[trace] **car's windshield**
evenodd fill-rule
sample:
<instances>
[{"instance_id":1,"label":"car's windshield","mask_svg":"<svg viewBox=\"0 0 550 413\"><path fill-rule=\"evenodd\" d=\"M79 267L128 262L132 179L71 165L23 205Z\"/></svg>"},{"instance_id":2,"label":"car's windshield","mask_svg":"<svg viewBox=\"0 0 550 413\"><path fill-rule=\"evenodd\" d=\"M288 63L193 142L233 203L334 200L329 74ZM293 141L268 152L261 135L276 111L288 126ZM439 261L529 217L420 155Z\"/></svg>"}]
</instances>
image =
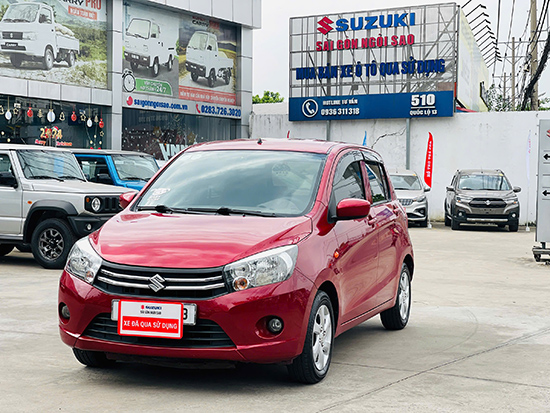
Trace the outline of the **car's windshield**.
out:
<instances>
[{"instance_id":1,"label":"car's windshield","mask_svg":"<svg viewBox=\"0 0 550 413\"><path fill-rule=\"evenodd\" d=\"M141 19L133 19L130 23L125 34L146 39L149 39L150 21Z\"/></svg>"},{"instance_id":2,"label":"car's windshield","mask_svg":"<svg viewBox=\"0 0 550 413\"><path fill-rule=\"evenodd\" d=\"M280 151L231 150L217 151L186 152L172 162L146 191L137 206L137 210L160 206L183 212L190 209L194 211L228 213L232 210L243 211L270 216L295 216L304 214L310 210L316 195L325 155L299 152Z\"/></svg>"},{"instance_id":3,"label":"car's windshield","mask_svg":"<svg viewBox=\"0 0 550 413\"><path fill-rule=\"evenodd\" d=\"M148 181L156 172L159 169L157 164L152 156L130 155L113 155L112 158L119 177L122 180L137 180Z\"/></svg>"},{"instance_id":4,"label":"car's windshield","mask_svg":"<svg viewBox=\"0 0 550 413\"><path fill-rule=\"evenodd\" d=\"M417 175L389 175L395 190L421 190L422 186L419 179Z\"/></svg>"},{"instance_id":5,"label":"car's windshield","mask_svg":"<svg viewBox=\"0 0 550 413\"><path fill-rule=\"evenodd\" d=\"M206 47L207 40L208 36L204 33L200 33L196 32L197 33L194 33L190 40L188 44L188 47L193 49L204 50Z\"/></svg>"},{"instance_id":6,"label":"car's windshield","mask_svg":"<svg viewBox=\"0 0 550 413\"><path fill-rule=\"evenodd\" d=\"M466 175L461 175L459 181L458 188L462 190L493 190L500 191L511 190L510 185L504 174L491 175L489 174L470 174Z\"/></svg>"},{"instance_id":7,"label":"car's windshield","mask_svg":"<svg viewBox=\"0 0 550 413\"><path fill-rule=\"evenodd\" d=\"M36 150L18 150L17 153L24 174L27 179L49 179L64 180L68 179L85 180L83 173L73 154L66 152L58 151Z\"/></svg>"},{"instance_id":8,"label":"car's windshield","mask_svg":"<svg viewBox=\"0 0 550 413\"><path fill-rule=\"evenodd\" d=\"M37 4L18 4L16 5L11 5L8 9L3 18L2 21L7 22L35 22L37 14L41 6Z\"/></svg>"}]
</instances>

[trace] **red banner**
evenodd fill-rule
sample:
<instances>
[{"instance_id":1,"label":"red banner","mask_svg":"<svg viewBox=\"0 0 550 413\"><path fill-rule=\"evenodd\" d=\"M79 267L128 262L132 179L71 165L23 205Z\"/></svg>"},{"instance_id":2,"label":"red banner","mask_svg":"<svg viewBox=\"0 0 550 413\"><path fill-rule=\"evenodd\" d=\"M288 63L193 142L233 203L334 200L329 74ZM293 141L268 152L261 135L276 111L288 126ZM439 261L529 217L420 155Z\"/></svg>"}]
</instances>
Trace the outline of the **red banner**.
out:
<instances>
[{"instance_id":1,"label":"red banner","mask_svg":"<svg viewBox=\"0 0 550 413\"><path fill-rule=\"evenodd\" d=\"M424 174L424 181L428 187L432 188L432 183L433 161L433 137L431 133L429 133L428 145L427 148L425 165Z\"/></svg>"}]
</instances>

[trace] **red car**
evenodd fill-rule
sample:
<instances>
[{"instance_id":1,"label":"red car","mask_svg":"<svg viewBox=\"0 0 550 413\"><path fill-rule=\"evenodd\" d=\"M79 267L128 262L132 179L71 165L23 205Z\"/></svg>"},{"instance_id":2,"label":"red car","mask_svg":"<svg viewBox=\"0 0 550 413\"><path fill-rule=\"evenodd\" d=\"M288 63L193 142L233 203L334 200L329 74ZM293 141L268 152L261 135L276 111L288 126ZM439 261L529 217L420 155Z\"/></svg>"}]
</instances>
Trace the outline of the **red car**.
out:
<instances>
[{"instance_id":1,"label":"red car","mask_svg":"<svg viewBox=\"0 0 550 413\"><path fill-rule=\"evenodd\" d=\"M139 194L124 194L120 197L125 210L107 222L100 230L74 244L59 284L59 322L61 337L82 364L93 367L107 366L115 360L169 363L174 359L288 364L290 376L303 383L315 383L325 378L330 364L334 337L380 313L383 325L392 331L404 328L409 319L413 253L407 227L407 217L393 191L380 155L358 145L322 141L265 139L206 143L187 148L158 173Z\"/></svg>"}]
</instances>

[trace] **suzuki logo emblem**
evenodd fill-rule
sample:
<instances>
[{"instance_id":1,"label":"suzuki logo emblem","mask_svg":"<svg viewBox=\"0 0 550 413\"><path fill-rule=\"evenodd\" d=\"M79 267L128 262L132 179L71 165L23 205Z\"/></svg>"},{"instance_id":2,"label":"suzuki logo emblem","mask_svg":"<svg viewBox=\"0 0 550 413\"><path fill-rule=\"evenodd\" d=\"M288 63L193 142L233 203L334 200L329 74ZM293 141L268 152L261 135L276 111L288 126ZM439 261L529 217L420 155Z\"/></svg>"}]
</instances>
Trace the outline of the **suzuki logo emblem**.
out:
<instances>
[{"instance_id":1,"label":"suzuki logo emblem","mask_svg":"<svg viewBox=\"0 0 550 413\"><path fill-rule=\"evenodd\" d=\"M485 203L488 207L491 203L491 201L490 200L486 200Z\"/></svg>"},{"instance_id":2,"label":"suzuki logo emblem","mask_svg":"<svg viewBox=\"0 0 550 413\"><path fill-rule=\"evenodd\" d=\"M13 38L14 34L13 36L13 33L10 33L10 38Z\"/></svg>"},{"instance_id":3,"label":"suzuki logo emblem","mask_svg":"<svg viewBox=\"0 0 550 413\"><path fill-rule=\"evenodd\" d=\"M165 284L164 286L165 279L158 274L155 275L148 280L150 281L149 288L150 288L155 292L157 292L165 288Z\"/></svg>"},{"instance_id":4,"label":"suzuki logo emblem","mask_svg":"<svg viewBox=\"0 0 550 413\"><path fill-rule=\"evenodd\" d=\"M316 29L325 35L334 29L329 25L333 23L333 21L327 17L325 17L319 21L317 25L321 26Z\"/></svg>"}]
</instances>

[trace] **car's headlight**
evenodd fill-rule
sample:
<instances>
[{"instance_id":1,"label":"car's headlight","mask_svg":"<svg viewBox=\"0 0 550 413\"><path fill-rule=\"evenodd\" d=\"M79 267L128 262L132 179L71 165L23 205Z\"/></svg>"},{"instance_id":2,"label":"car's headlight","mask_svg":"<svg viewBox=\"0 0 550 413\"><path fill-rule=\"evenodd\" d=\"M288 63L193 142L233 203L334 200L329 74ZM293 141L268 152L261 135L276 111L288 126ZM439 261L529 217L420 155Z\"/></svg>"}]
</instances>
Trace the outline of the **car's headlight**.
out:
<instances>
[{"instance_id":1,"label":"car's headlight","mask_svg":"<svg viewBox=\"0 0 550 413\"><path fill-rule=\"evenodd\" d=\"M424 202L426 200L426 196L424 195L422 195L414 199L415 202Z\"/></svg>"},{"instance_id":2,"label":"car's headlight","mask_svg":"<svg viewBox=\"0 0 550 413\"><path fill-rule=\"evenodd\" d=\"M518 203L518 199L516 195L510 197L504 198L504 201L509 204L516 204Z\"/></svg>"},{"instance_id":3,"label":"car's headlight","mask_svg":"<svg viewBox=\"0 0 550 413\"><path fill-rule=\"evenodd\" d=\"M65 271L73 275L82 279L90 284L92 284L102 264L102 260L92 247L87 237L81 239L75 243L70 252L68 258L65 268Z\"/></svg>"},{"instance_id":4,"label":"car's headlight","mask_svg":"<svg viewBox=\"0 0 550 413\"><path fill-rule=\"evenodd\" d=\"M25 40L29 40L33 41L37 39L37 34L33 32L24 32L22 36L22 39Z\"/></svg>"},{"instance_id":5,"label":"car's headlight","mask_svg":"<svg viewBox=\"0 0 550 413\"><path fill-rule=\"evenodd\" d=\"M457 201L459 202L463 202L467 203L471 201L473 198L471 197L462 195L458 195L456 198Z\"/></svg>"},{"instance_id":6,"label":"car's headlight","mask_svg":"<svg viewBox=\"0 0 550 413\"><path fill-rule=\"evenodd\" d=\"M283 281L289 278L293 271L295 266L298 253L298 245L290 245L269 250L243 259L232 263L225 266L224 273L227 279L235 291L266 285Z\"/></svg>"}]
</instances>

